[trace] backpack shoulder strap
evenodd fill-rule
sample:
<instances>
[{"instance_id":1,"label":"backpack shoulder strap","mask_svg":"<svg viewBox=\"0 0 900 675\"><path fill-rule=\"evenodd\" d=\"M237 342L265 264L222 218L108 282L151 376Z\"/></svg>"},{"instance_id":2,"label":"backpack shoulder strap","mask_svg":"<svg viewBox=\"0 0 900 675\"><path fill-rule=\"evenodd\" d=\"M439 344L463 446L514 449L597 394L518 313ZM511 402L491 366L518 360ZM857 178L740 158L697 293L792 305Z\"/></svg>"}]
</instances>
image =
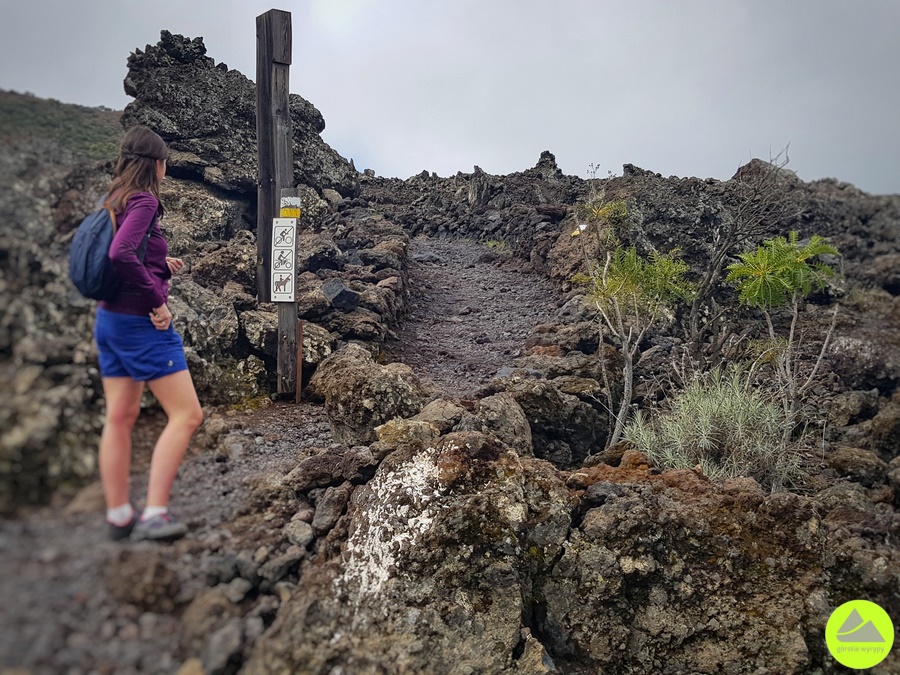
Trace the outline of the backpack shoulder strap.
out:
<instances>
[{"instance_id":1,"label":"backpack shoulder strap","mask_svg":"<svg viewBox=\"0 0 900 675\"><path fill-rule=\"evenodd\" d=\"M97 206L98 209L103 208L108 212L111 220L113 237L115 236L117 229L117 223L116 214L109 204L110 195L107 194L98 201Z\"/></svg>"},{"instance_id":2,"label":"backpack shoulder strap","mask_svg":"<svg viewBox=\"0 0 900 675\"><path fill-rule=\"evenodd\" d=\"M115 236L117 229L117 222L116 215L113 209L108 206L103 207L108 211L111 220L113 236Z\"/></svg>"},{"instance_id":3,"label":"backpack shoulder strap","mask_svg":"<svg viewBox=\"0 0 900 675\"><path fill-rule=\"evenodd\" d=\"M151 234L154 227L158 221L158 216L154 215L148 228L136 252L138 259L143 262Z\"/></svg>"}]
</instances>

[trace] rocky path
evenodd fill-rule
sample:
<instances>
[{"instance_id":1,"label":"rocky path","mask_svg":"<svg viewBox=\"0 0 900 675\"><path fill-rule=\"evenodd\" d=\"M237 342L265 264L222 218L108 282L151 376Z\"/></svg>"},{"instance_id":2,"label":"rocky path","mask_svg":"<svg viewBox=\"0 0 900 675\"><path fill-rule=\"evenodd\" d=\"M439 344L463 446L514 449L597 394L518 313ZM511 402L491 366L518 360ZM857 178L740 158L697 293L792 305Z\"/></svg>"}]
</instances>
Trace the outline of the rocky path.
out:
<instances>
[{"instance_id":1,"label":"rocky path","mask_svg":"<svg viewBox=\"0 0 900 675\"><path fill-rule=\"evenodd\" d=\"M174 673L184 661L185 628L180 613L188 600L212 583L223 557L265 558L268 542L280 536L284 523L253 518L253 489L269 476L282 476L304 458L321 448L335 447L324 411L319 406L276 404L253 411L220 410L213 413L184 464L173 495L172 511L192 527L189 537L172 545L107 541L102 518L103 500L98 482L73 495L60 495L54 504L14 520L0 521L0 594L5 608L0 613L0 674ZM463 396L482 384L516 356L533 326L550 320L556 309L552 285L535 275L520 273L504 251L490 249L472 242L419 239L412 242L411 311L386 350L389 360L402 361L450 395ZM178 574L177 611L135 606L114 596L123 593L120 561L135 557L162 563L162 569ZM165 420L151 414L143 416L136 431L133 490L136 499L143 495L151 446ZM154 580L146 578L124 579L138 588ZM275 608L260 618L271 621Z\"/></svg>"},{"instance_id":2,"label":"rocky path","mask_svg":"<svg viewBox=\"0 0 900 675\"><path fill-rule=\"evenodd\" d=\"M522 273L503 249L489 248L471 241L419 238L412 240L410 284L412 291L409 314L397 333L397 339L388 343L386 351L389 360L402 362L452 396L464 397L484 383L520 354L524 342L535 325L551 321L557 308L552 299L558 295L549 281L535 274Z\"/></svg>"}]
</instances>

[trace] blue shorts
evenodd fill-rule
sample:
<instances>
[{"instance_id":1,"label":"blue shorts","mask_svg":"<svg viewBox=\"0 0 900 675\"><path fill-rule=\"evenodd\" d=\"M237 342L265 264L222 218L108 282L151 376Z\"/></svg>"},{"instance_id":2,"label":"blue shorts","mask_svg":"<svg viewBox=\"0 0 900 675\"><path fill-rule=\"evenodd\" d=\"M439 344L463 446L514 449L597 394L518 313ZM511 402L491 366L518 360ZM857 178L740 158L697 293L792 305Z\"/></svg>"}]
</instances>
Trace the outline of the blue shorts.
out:
<instances>
[{"instance_id":1,"label":"blue shorts","mask_svg":"<svg viewBox=\"0 0 900 675\"><path fill-rule=\"evenodd\" d=\"M148 316L121 314L98 308L95 324L94 336L98 347L100 372L103 378L129 377L137 381L153 380L188 369L182 339L172 325L165 331L156 330Z\"/></svg>"}]
</instances>

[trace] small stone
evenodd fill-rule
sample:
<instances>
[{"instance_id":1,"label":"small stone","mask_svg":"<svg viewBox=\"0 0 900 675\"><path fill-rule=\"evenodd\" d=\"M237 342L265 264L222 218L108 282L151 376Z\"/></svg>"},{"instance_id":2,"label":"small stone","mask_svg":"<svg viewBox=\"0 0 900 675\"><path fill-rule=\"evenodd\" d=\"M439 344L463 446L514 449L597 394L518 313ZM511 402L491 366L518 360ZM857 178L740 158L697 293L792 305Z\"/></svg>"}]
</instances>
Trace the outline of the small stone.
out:
<instances>
[{"instance_id":1,"label":"small stone","mask_svg":"<svg viewBox=\"0 0 900 675\"><path fill-rule=\"evenodd\" d=\"M138 625L135 623L128 623L119 630L118 637L124 641L130 641L138 639L140 633Z\"/></svg>"},{"instance_id":2,"label":"small stone","mask_svg":"<svg viewBox=\"0 0 900 675\"><path fill-rule=\"evenodd\" d=\"M257 603L250 611L247 616L250 617L259 617L266 621L272 620L280 607L282 601L276 596L267 594L263 594L259 598ZM285 582L279 582L275 586L282 584L292 585Z\"/></svg>"},{"instance_id":3,"label":"small stone","mask_svg":"<svg viewBox=\"0 0 900 675\"><path fill-rule=\"evenodd\" d=\"M184 662L179 668L176 673L176 675L206 675L202 661L198 658L194 657Z\"/></svg>"},{"instance_id":4,"label":"small stone","mask_svg":"<svg viewBox=\"0 0 900 675\"><path fill-rule=\"evenodd\" d=\"M76 631L69 634L66 639L66 645L71 648L80 649L85 647L92 643L91 635L81 632Z\"/></svg>"},{"instance_id":5,"label":"small stone","mask_svg":"<svg viewBox=\"0 0 900 675\"><path fill-rule=\"evenodd\" d=\"M244 631L245 633L245 638L248 642L253 643L261 636L265 629L265 625L263 619L260 617L251 617L246 620Z\"/></svg>"},{"instance_id":6,"label":"small stone","mask_svg":"<svg viewBox=\"0 0 900 675\"><path fill-rule=\"evenodd\" d=\"M319 535L326 533L335 525L342 514L348 503L353 486L348 482L336 488L332 487L328 488L316 505L316 510L312 525L312 529Z\"/></svg>"},{"instance_id":7,"label":"small stone","mask_svg":"<svg viewBox=\"0 0 900 675\"><path fill-rule=\"evenodd\" d=\"M117 631L117 627L114 621L109 620L103 622L101 626L100 633L101 639L106 640L111 640L115 636Z\"/></svg>"},{"instance_id":8,"label":"small stone","mask_svg":"<svg viewBox=\"0 0 900 675\"><path fill-rule=\"evenodd\" d=\"M255 582L258 578L258 574L260 563L256 562L252 553L246 550L238 553L235 559L236 568L240 576L248 581Z\"/></svg>"},{"instance_id":9,"label":"small stone","mask_svg":"<svg viewBox=\"0 0 900 675\"><path fill-rule=\"evenodd\" d=\"M245 454L245 447L247 440L245 436L236 433L232 433L225 437L221 444L222 449L226 458L232 461L238 460Z\"/></svg>"},{"instance_id":10,"label":"small stone","mask_svg":"<svg viewBox=\"0 0 900 675\"><path fill-rule=\"evenodd\" d=\"M294 593L298 588L298 586L289 582L281 581L273 585L273 589L282 603L289 601Z\"/></svg>"},{"instance_id":11,"label":"small stone","mask_svg":"<svg viewBox=\"0 0 900 675\"><path fill-rule=\"evenodd\" d=\"M41 563L48 564L52 563L58 559L59 555L59 550L51 547L49 547L40 550L37 556L38 559Z\"/></svg>"},{"instance_id":12,"label":"small stone","mask_svg":"<svg viewBox=\"0 0 900 675\"><path fill-rule=\"evenodd\" d=\"M310 544L314 538L313 528L309 523L304 520L292 520L284 529L285 534L290 542L305 549Z\"/></svg>"},{"instance_id":13,"label":"small stone","mask_svg":"<svg viewBox=\"0 0 900 675\"><path fill-rule=\"evenodd\" d=\"M159 620L159 615L148 612L141 615L138 622L140 628L141 640L148 640L152 638L157 631Z\"/></svg>"},{"instance_id":14,"label":"small stone","mask_svg":"<svg viewBox=\"0 0 900 675\"><path fill-rule=\"evenodd\" d=\"M308 523L312 522L315 512L314 508L310 507L306 507L299 510L292 516L291 521L300 521Z\"/></svg>"},{"instance_id":15,"label":"small stone","mask_svg":"<svg viewBox=\"0 0 900 675\"><path fill-rule=\"evenodd\" d=\"M274 584L282 580L306 555L306 551L296 546L291 546L286 553L271 559L262 566L259 571L259 575L269 583L265 586L270 589L274 587Z\"/></svg>"},{"instance_id":16,"label":"small stone","mask_svg":"<svg viewBox=\"0 0 900 675\"><path fill-rule=\"evenodd\" d=\"M225 626L214 632L207 643L203 653L202 662L203 667L208 675L215 675L225 672L231 660L242 650L243 628L241 620L236 618L228 621Z\"/></svg>"},{"instance_id":17,"label":"small stone","mask_svg":"<svg viewBox=\"0 0 900 675\"><path fill-rule=\"evenodd\" d=\"M225 596L233 603L237 604L244 600L247 595L253 588L253 584L239 576L227 584L225 591Z\"/></svg>"}]
</instances>

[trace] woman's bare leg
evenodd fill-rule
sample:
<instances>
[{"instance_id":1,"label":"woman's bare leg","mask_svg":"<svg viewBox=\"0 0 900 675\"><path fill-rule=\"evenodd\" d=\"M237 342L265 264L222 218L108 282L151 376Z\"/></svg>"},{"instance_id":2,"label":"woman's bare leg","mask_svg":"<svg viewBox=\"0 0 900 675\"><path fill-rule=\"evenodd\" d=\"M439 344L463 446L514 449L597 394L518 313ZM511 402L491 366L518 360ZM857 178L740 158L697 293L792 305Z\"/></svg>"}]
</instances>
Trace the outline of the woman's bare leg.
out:
<instances>
[{"instance_id":1,"label":"woman's bare leg","mask_svg":"<svg viewBox=\"0 0 900 675\"><path fill-rule=\"evenodd\" d=\"M132 452L131 433L140 412L140 405L144 384L128 377L102 378L106 407L106 417L100 441L99 456L99 464L101 479L103 485L107 508L119 507L129 502L129 478Z\"/></svg>"},{"instance_id":2,"label":"woman's bare leg","mask_svg":"<svg viewBox=\"0 0 900 675\"><path fill-rule=\"evenodd\" d=\"M203 414L189 371L185 370L148 382L148 386L163 408L168 417L168 423L157 442L152 455L147 500L147 507L167 507L171 488L192 435L202 422Z\"/></svg>"}]
</instances>

